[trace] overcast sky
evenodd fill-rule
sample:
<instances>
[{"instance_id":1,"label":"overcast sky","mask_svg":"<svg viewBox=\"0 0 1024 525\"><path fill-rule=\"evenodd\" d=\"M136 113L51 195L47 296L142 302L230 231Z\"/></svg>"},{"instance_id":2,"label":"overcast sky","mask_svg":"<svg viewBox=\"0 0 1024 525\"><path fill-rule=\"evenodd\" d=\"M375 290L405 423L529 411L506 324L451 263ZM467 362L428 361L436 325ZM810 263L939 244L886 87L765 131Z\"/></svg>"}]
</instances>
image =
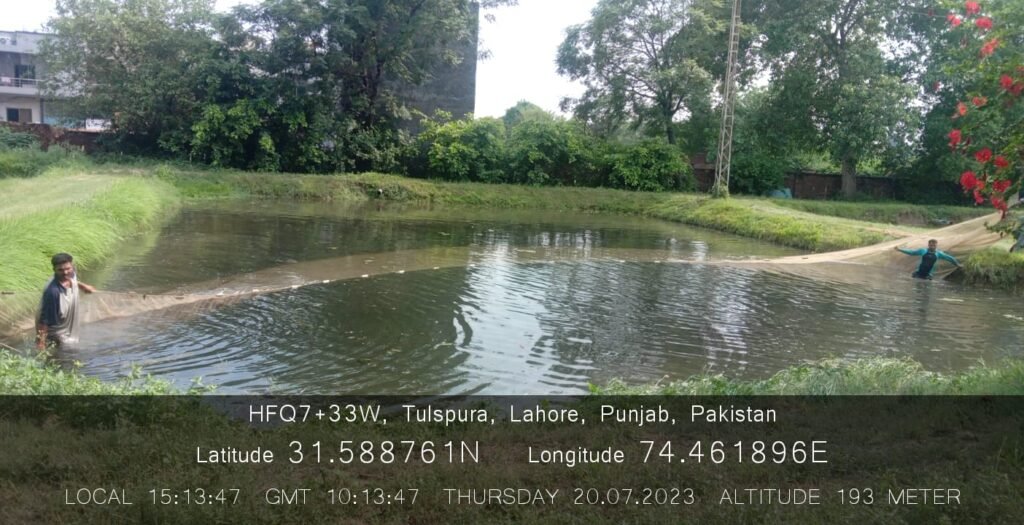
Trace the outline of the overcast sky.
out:
<instances>
[{"instance_id":1,"label":"overcast sky","mask_svg":"<svg viewBox=\"0 0 1024 525\"><path fill-rule=\"evenodd\" d=\"M558 112L558 101L565 96L578 96L583 88L557 75L555 61L557 48L563 38L565 27L586 21L597 0L519 0L519 6L501 8L493 11L496 18L494 22L481 21L481 37L485 48L491 51L493 57L478 64L476 106L476 116L501 116L507 108L522 100L528 100L549 111ZM0 30L23 30L40 31L48 19L55 15L55 0L5 0L3 21L0 21ZM241 3L255 3L255 0L216 0L217 9L224 10Z\"/></svg>"}]
</instances>

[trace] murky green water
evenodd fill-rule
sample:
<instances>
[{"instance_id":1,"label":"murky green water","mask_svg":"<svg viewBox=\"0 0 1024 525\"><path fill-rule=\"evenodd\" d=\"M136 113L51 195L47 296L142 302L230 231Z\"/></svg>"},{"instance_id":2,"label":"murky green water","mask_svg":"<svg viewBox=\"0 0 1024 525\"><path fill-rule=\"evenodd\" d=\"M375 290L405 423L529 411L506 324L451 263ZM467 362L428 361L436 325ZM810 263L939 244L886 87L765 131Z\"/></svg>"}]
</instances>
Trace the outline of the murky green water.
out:
<instances>
[{"instance_id":1,"label":"murky green water","mask_svg":"<svg viewBox=\"0 0 1024 525\"><path fill-rule=\"evenodd\" d=\"M786 366L826 357L911 356L933 370L951 370L1022 353L1024 322L1000 315L1019 313L1019 298L868 270L861 284L702 264L705 259L765 257L797 253L763 243L662 222L611 216L526 212L446 212L288 204L232 203L186 208L160 232L126 243L116 264L86 276L109 290L156 292L198 291L241 280L247 285L304 274L332 281L265 294L218 308L162 312L98 323L87 331L80 348L64 352L61 359L81 361L85 373L111 379L128 374L133 365L185 387L196 377L224 392L389 393L569 393L585 391L588 383L620 378L630 382L649 382L709 371L736 377L765 377Z\"/></svg>"}]
</instances>

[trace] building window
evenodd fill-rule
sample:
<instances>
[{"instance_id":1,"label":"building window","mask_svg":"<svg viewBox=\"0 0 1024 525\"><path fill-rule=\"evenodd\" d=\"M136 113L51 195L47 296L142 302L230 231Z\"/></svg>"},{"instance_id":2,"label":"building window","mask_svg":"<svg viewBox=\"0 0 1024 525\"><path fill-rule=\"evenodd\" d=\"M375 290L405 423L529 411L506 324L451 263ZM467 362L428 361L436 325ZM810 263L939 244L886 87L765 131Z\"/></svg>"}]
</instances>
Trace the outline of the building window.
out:
<instances>
[{"instance_id":1,"label":"building window","mask_svg":"<svg viewBox=\"0 0 1024 525\"><path fill-rule=\"evenodd\" d=\"M15 67L15 85L19 87L27 85L35 85L36 81L35 70L35 65L16 64Z\"/></svg>"},{"instance_id":2,"label":"building window","mask_svg":"<svg viewBox=\"0 0 1024 525\"><path fill-rule=\"evenodd\" d=\"M6 120L9 122L32 123L32 110L29 108L7 108L6 113Z\"/></svg>"}]
</instances>

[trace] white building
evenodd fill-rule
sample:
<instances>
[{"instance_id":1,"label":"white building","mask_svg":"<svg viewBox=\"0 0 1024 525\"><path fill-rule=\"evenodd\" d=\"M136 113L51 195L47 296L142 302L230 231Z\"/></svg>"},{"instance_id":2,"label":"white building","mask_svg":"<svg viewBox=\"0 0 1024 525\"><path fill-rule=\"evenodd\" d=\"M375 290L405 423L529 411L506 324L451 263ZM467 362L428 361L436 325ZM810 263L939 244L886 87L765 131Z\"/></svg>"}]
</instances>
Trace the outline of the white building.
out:
<instances>
[{"instance_id":1,"label":"white building","mask_svg":"<svg viewBox=\"0 0 1024 525\"><path fill-rule=\"evenodd\" d=\"M20 31L0 31L0 121L8 121L28 123L42 123L46 117L46 105L41 93L43 72L43 67L36 58L38 45L47 35L41 33Z\"/></svg>"}]
</instances>

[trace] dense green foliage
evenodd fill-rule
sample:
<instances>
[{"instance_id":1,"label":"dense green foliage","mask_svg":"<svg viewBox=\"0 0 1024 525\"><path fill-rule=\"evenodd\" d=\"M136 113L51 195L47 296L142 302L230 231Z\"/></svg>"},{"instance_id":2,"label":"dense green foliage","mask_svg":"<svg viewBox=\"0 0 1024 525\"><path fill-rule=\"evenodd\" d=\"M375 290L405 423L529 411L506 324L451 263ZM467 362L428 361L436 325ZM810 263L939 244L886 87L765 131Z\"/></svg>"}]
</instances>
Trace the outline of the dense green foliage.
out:
<instances>
[{"instance_id":1,"label":"dense green foliage","mask_svg":"<svg viewBox=\"0 0 1024 525\"><path fill-rule=\"evenodd\" d=\"M408 172L414 176L436 178L451 181L570 186L601 186L646 191L691 190L694 186L691 166L679 148L657 139L646 139L633 143L621 143L603 140L589 134L575 122L557 118L527 103L511 108L502 120L492 118L451 120L443 114L432 120L424 120L424 131L417 139L418 157L407 159Z\"/></svg>"},{"instance_id":2,"label":"dense green foliage","mask_svg":"<svg viewBox=\"0 0 1024 525\"><path fill-rule=\"evenodd\" d=\"M563 105L572 107L577 118L605 134L624 124L647 128L671 144L676 144L675 116L688 111L709 109L708 101L715 80L723 69L723 46L728 34L728 10L722 1L692 2L680 0L601 0L595 7L589 22L569 28L558 53L558 70L573 79L582 81L587 89L579 99L565 101Z\"/></svg>"},{"instance_id":3,"label":"dense green foliage","mask_svg":"<svg viewBox=\"0 0 1024 525\"><path fill-rule=\"evenodd\" d=\"M137 371L116 382L106 382L85 376L74 370L64 370L41 358L23 357L0 347L0 394L5 395L162 395L179 393L167 382L144 375Z\"/></svg>"},{"instance_id":4,"label":"dense green foliage","mask_svg":"<svg viewBox=\"0 0 1024 525\"><path fill-rule=\"evenodd\" d=\"M77 159L78 155L60 147L52 147L47 151L43 151L36 136L30 133L16 132L5 126L0 126L0 179L11 177L30 177L41 173L56 164Z\"/></svg>"},{"instance_id":5,"label":"dense green foliage","mask_svg":"<svg viewBox=\"0 0 1024 525\"><path fill-rule=\"evenodd\" d=\"M842 167L844 197L854 197L856 169L860 161L872 153L903 141L916 129L915 114L908 108L917 91L914 86L906 82L911 74L902 56L891 56L882 48L885 38L902 39L906 30L899 15L904 6L883 0L832 0L810 3L787 0L772 0L765 3L756 21L765 38L760 50L772 77L769 105L775 114L776 125L794 141L799 141L829 151L833 160Z\"/></svg>"},{"instance_id":6,"label":"dense green foliage","mask_svg":"<svg viewBox=\"0 0 1024 525\"><path fill-rule=\"evenodd\" d=\"M310 172L396 170L408 139L401 127L415 121L403 94L426 82L437 66L476 58L465 55L475 34L477 4L462 0L430 0L423 2L365 0L313 2L302 0L266 0L254 6L239 6L229 15L214 14L211 0L60 0L51 27L56 36L42 46L41 53L50 68L49 96L76 94L65 106L71 118L111 117L118 149L167 154L234 168ZM478 4L484 9L515 0L487 0Z\"/></svg>"},{"instance_id":7,"label":"dense green foliage","mask_svg":"<svg viewBox=\"0 0 1024 525\"><path fill-rule=\"evenodd\" d=\"M0 126L0 151L12 149L28 149L38 147L38 141L36 137L29 133L16 132L5 126Z\"/></svg>"},{"instance_id":8,"label":"dense green foliage","mask_svg":"<svg viewBox=\"0 0 1024 525\"><path fill-rule=\"evenodd\" d=\"M506 131L503 121L491 118L457 120L441 123L429 121L425 122L425 131L420 135L419 140L426 152L428 175L452 181L501 182L505 177L501 170L505 167L506 147Z\"/></svg>"},{"instance_id":9,"label":"dense green foliage","mask_svg":"<svg viewBox=\"0 0 1024 525\"><path fill-rule=\"evenodd\" d=\"M325 0L263 0L222 15L213 11L211 0L60 0L51 27L57 37L41 46L49 70L48 95L62 94L61 108L71 119L112 118L116 136L105 142L116 151L162 155L244 170L314 173L380 171L454 180L675 190L691 187L688 172L675 162L708 151L713 161L719 119L717 85L723 75L730 3L723 1L653 0L599 1L586 22L568 29L556 58L560 72L586 85L582 97L562 103L575 117L566 122L525 101L509 109L500 122L438 119L417 138L410 133L422 118L410 106L408 93L431 79L437 67L468 61L478 12L470 0ZM892 2L880 0L831 0L809 4L794 0L743 2L740 48L741 93L736 116L731 191L761 195L782 185L784 173L816 160L812 169L843 172L845 197L855 196L854 173L895 174L911 180L902 186L917 200L939 202L957 199L949 186L972 161L970 156L951 154L947 136L951 125L970 124L976 147L981 141L1009 159L1020 159L1020 104L1009 104L1009 88L998 88L1003 74L1020 83L1024 11L1018 1L992 0L959 28L952 28L946 14L964 14L960 0ZM950 121L959 104L983 94L990 101L960 121ZM0 159L1 174L32 174L9 158ZM515 0L487 0L478 4L486 19L490 7L513 4ZM974 28L975 18L982 15L995 21L991 31ZM998 39L994 54L979 57L979 45ZM751 88L751 79L770 78L768 88ZM678 158L658 142L679 147ZM1022 162L1010 168L1019 180Z\"/></svg>"},{"instance_id":10,"label":"dense green foliage","mask_svg":"<svg viewBox=\"0 0 1024 525\"><path fill-rule=\"evenodd\" d=\"M641 191L688 190L693 190L692 168L679 154L677 148L663 141L652 139L648 139L636 144L613 148L605 160L609 165L612 186Z\"/></svg>"}]
</instances>

